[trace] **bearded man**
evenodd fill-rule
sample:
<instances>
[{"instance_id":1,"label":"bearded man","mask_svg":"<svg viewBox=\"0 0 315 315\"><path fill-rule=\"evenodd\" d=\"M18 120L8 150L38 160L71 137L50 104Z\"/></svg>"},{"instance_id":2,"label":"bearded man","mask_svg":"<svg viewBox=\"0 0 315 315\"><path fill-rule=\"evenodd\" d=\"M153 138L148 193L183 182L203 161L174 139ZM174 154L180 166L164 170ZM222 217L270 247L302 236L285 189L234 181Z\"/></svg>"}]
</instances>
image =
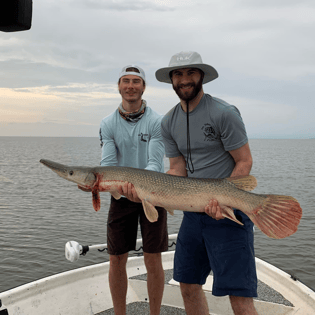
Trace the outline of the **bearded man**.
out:
<instances>
[{"instance_id":1,"label":"bearded man","mask_svg":"<svg viewBox=\"0 0 315 315\"><path fill-rule=\"evenodd\" d=\"M168 67L159 69L155 74L158 81L172 84L180 102L165 115L162 121L161 129L167 157L171 160L169 174L174 175L201 178L221 178L244 175L249 175L252 165L252 159L245 127L238 109L222 100L204 93L202 85L219 77L217 71L211 66L203 63L200 55L195 52L181 52L172 57ZM234 209L235 216L244 224L242 226L224 217L224 209L220 208L216 200L210 200L203 213L185 212L178 236L174 262L174 279L180 283L181 291L187 315L209 315L209 309L202 287L211 270L214 278L212 294L216 296L229 296L232 308L236 315L257 315L252 298L257 296L257 281L253 240L253 224L247 216L238 210Z\"/></svg>"}]
</instances>

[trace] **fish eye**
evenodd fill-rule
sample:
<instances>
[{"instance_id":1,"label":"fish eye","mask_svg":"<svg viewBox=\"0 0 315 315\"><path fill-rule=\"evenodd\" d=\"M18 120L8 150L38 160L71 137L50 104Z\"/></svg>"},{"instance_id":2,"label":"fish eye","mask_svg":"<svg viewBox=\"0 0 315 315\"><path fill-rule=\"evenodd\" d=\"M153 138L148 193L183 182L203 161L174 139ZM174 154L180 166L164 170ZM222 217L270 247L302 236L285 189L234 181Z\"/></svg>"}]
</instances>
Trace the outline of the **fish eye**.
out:
<instances>
[{"instance_id":1,"label":"fish eye","mask_svg":"<svg viewBox=\"0 0 315 315\"><path fill-rule=\"evenodd\" d=\"M73 175L74 172L71 170L69 173L69 175Z\"/></svg>"}]
</instances>

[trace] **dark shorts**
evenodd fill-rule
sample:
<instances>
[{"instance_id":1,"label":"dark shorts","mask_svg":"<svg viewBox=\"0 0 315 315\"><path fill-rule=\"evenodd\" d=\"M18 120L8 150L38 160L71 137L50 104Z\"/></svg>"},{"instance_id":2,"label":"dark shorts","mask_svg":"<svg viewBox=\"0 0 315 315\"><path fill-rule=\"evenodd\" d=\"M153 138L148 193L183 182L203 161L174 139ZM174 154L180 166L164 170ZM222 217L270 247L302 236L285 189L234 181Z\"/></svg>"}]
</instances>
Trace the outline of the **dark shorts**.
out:
<instances>
[{"instance_id":1,"label":"dark shorts","mask_svg":"<svg viewBox=\"0 0 315 315\"><path fill-rule=\"evenodd\" d=\"M122 198L118 200L111 197L111 203L108 216L107 227L107 239L108 253L111 255L120 255L128 252L136 248L136 244L138 227L139 222L143 241L143 251L147 253L158 253L169 250L168 248L167 214L165 208L156 207L159 215L157 222L150 223L146 217L141 203L136 203L132 202L126 198Z\"/></svg>"},{"instance_id":2,"label":"dark shorts","mask_svg":"<svg viewBox=\"0 0 315 315\"><path fill-rule=\"evenodd\" d=\"M198 284L203 285L210 272L213 271L213 287L212 294L216 296L222 296L229 295L247 297L257 297L257 280L255 260L254 245L253 224L246 215L236 209L235 214L244 225L244 227L228 219L224 219L216 221L204 213L184 213L183 221L178 235L174 263L174 279L179 282L191 284Z\"/></svg>"}]
</instances>

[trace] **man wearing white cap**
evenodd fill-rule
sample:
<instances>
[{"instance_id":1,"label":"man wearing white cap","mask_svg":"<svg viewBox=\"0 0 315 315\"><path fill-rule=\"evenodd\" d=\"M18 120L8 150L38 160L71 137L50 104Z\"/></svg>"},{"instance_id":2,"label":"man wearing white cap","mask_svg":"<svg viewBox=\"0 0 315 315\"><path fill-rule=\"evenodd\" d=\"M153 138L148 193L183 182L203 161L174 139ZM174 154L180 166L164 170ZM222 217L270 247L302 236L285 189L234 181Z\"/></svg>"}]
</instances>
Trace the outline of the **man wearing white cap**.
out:
<instances>
[{"instance_id":1,"label":"man wearing white cap","mask_svg":"<svg viewBox=\"0 0 315 315\"><path fill-rule=\"evenodd\" d=\"M146 219L141 202L137 195L133 186L127 183L123 187L119 193L127 197L117 200L112 197L108 216L107 229L107 242L110 259L109 281L113 302L115 315L126 314L126 304L127 282L126 265L129 251L135 249L137 236L138 220L140 223L143 242L144 259L147 270L148 280L148 291L151 315L156 315L160 313L160 309L164 286L164 272L162 267L161 252L168 250L167 216L164 208L157 208L160 217L157 222L151 223ZM101 166L127 166L155 171L164 172L164 166L163 159L165 151L161 133L161 116L145 105L146 101L142 99L146 84L144 71L136 65L131 65L123 68L119 77L118 88L123 100L117 110L103 119L100 125L100 137L102 148Z\"/></svg>"},{"instance_id":2,"label":"man wearing white cap","mask_svg":"<svg viewBox=\"0 0 315 315\"><path fill-rule=\"evenodd\" d=\"M158 81L172 84L173 88L180 99L180 103L170 110L164 117L162 121L162 134L165 146L166 155L170 160L170 169L168 173L174 175L202 178L221 178L244 175L249 175L252 165L252 159L245 127L238 109L222 100L204 93L202 85L219 77L217 71L211 66L203 63L200 55L195 52L181 52L172 57L168 67L162 68L155 72ZM211 270L214 278L212 294L216 296L229 296L232 308L236 315L257 315L252 298L257 296L257 281L253 240L253 224L245 214L238 210L234 209L235 216L245 225L242 226L224 217L224 211L219 206L217 200L210 200L203 213L185 212L178 236L174 264L174 280L179 281L186 311L188 315L195 314L202 315L210 313L202 287Z\"/></svg>"}]
</instances>

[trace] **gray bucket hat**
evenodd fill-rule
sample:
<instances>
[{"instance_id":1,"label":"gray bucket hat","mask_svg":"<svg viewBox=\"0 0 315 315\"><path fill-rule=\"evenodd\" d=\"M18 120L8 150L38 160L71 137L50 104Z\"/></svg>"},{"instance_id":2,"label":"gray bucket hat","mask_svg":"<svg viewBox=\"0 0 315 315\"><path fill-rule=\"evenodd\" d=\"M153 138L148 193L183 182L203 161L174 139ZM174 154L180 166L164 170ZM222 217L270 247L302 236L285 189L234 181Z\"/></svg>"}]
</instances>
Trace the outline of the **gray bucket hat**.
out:
<instances>
[{"instance_id":1,"label":"gray bucket hat","mask_svg":"<svg viewBox=\"0 0 315 315\"><path fill-rule=\"evenodd\" d=\"M216 70L211 66L203 63L200 54L196 52L188 51L190 52L181 52L172 56L168 67L162 68L156 71L155 75L157 80L161 82L169 83L171 84L172 82L170 78L170 72L176 69L187 68L197 68L203 71L204 75L203 84L207 83L217 78L218 74Z\"/></svg>"}]
</instances>

